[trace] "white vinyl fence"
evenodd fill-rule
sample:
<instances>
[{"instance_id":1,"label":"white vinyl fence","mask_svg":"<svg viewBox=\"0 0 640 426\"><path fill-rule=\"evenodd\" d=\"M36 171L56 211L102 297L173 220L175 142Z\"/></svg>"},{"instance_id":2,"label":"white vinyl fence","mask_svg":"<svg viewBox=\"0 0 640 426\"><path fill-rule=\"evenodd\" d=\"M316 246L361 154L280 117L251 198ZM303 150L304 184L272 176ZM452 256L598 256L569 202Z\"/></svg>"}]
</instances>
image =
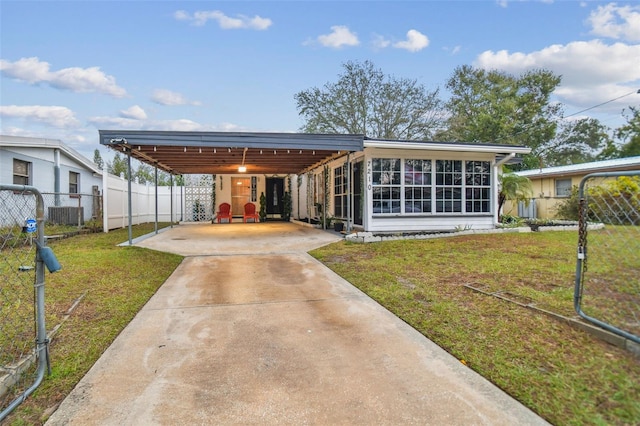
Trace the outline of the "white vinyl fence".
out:
<instances>
[{"instance_id":1,"label":"white vinyl fence","mask_svg":"<svg viewBox=\"0 0 640 426\"><path fill-rule=\"evenodd\" d=\"M131 181L131 207L132 225L156 221L156 201L158 214L157 218L158 222L183 221L184 189L178 186L160 186L156 188L153 184L139 184ZM103 177L103 226L106 233L111 229L127 227L129 223L129 199L128 190L129 182L125 179L104 172Z\"/></svg>"}]
</instances>

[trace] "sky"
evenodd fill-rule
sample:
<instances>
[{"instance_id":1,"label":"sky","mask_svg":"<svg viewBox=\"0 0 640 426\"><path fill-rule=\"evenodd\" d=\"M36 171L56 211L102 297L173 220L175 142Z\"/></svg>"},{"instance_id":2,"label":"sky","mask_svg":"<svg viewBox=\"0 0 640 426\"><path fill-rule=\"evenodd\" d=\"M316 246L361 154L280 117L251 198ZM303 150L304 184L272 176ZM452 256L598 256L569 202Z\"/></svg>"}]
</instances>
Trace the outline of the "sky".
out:
<instances>
[{"instance_id":1,"label":"sky","mask_svg":"<svg viewBox=\"0 0 640 426\"><path fill-rule=\"evenodd\" d=\"M0 134L58 139L92 160L96 148L107 161L111 154L98 142L98 130L171 130L198 131L297 132L303 124L293 95L337 81L347 61L370 61L386 75L415 80L429 91L439 89L442 99L447 100L446 83L457 67L468 65L488 70L498 70L517 76L531 70L546 69L563 78L552 99L563 104L565 115L596 118L613 129L625 124L622 109L640 105L640 2L634 1L436 1L114 1L0 0Z\"/></svg>"}]
</instances>

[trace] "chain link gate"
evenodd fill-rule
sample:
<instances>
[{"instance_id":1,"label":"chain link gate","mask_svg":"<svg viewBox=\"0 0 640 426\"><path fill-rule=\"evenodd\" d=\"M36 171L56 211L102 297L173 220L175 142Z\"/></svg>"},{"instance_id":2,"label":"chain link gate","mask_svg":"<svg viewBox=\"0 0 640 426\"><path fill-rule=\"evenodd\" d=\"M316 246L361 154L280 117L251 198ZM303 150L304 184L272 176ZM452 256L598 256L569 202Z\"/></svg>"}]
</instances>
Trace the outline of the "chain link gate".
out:
<instances>
[{"instance_id":1,"label":"chain link gate","mask_svg":"<svg viewBox=\"0 0 640 426\"><path fill-rule=\"evenodd\" d=\"M32 393L39 386L49 365L48 354L48 343L44 315L44 272L45 264L52 273L60 267L49 248L45 247L44 230L44 204L42 196L36 188L22 185L0 185L0 268L1 272L0 291L0 422Z\"/></svg>"},{"instance_id":2,"label":"chain link gate","mask_svg":"<svg viewBox=\"0 0 640 426\"><path fill-rule=\"evenodd\" d=\"M579 236L574 297L575 310L583 318L605 329L640 344L640 170L627 172L596 173L585 176L579 185ZM600 223L604 226L589 228L589 224Z\"/></svg>"}]
</instances>

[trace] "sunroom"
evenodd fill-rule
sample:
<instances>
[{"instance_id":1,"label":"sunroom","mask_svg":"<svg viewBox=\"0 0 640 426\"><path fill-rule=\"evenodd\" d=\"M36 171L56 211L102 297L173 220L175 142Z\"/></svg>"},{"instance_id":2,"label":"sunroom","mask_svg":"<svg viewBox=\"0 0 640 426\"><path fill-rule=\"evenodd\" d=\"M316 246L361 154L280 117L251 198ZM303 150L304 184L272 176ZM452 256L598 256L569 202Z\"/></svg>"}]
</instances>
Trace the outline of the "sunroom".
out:
<instances>
[{"instance_id":1,"label":"sunroom","mask_svg":"<svg viewBox=\"0 0 640 426\"><path fill-rule=\"evenodd\" d=\"M349 226L372 232L409 232L440 231L462 229L489 229L495 227L497 220L498 177L503 165L519 155L528 153L530 148L509 145L396 141L364 138L363 151L332 161L308 174L307 180L316 189L312 191L315 205L322 203L324 191L328 191L328 210L334 218L345 221ZM324 189L318 182L328 183Z\"/></svg>"}]
</instances>

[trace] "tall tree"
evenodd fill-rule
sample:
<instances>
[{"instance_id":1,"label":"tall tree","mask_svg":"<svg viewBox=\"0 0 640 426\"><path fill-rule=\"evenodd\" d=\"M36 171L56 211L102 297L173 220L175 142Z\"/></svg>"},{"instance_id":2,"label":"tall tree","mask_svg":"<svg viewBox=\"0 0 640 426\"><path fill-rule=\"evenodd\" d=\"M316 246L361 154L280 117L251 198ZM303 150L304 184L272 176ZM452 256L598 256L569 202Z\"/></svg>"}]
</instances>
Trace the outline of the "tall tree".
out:
<instances>
[{"instance_id":1,"label":"tall tree","mask_svg":"<svg viewBox=\"0 0 640 426\"><path fill-rule=\"evenodd\" d=\"M136 170L134 176L140 184L151 183L155 183L155 173L154 169L150 166L146 164L140 164Z\"/></svg>"},{"instance_id":2,"label":"tall tree","mask_svg":"<svg viewBox=\"0 0 640 426\"><path fill-rule=\"evenodd\" d=\"M449 116L447 130L440 136L447 139L466 142L512 144L524 145L535 149L553 138L556 130L556 118L561 114L561 106L550 103L550 96L562 79L546 70L530 71L518 77L499 71L488 71L465 65L455 69L453 74L447 82L446 87L452 94L447 104Z\"/></svg>"},{"instance_id":3,"label":"tall tree","mask_svg":"<svg viewBox=\"0 0 640 426\"><path fill-rule=\"evenodd\" d=\"M609 128L601 124L597 119L589 118L584 118L575 121L567 122L569 121L562 122L559 126L556 136L548 142L541 145L532 151L532 155L540 160L541 164L545 167L549 167L573 164L578 164L597 160L600 154L610 146L612 142L609 132Z\"/></svg>"},{"instance_id":4,"label":"tall tree","mask_svg":"<svg viewBox=\"0 0 640 426\"><path fill-rule=\"evenodd\" d=\"M99 169L103 169L104 163L104 162L101 156L99 149L95 149L94 152L94 157L93 162L97 165Z\"/></svg>"},{"instance_id":5,"label":"tall tree","mask_svg":"<svg viewBox=\"0 0 640 426\"><path fill-rule=\"evenodd\" d=\"M120 153L116 152L114 156L113 161L107 163L107 168L108 172L114 175L119 176L123 176L128 179L128 170L127 159L120 156ZM134 170L132 170L132 175L135 176Z\"/></svg>"},{"instance_id":6,"label":"tall tree","mask_svg":"<svg viewBox=\"0 0 640 426\"><path fill-rule=\"evenodd\" d=\"M441 115L442 101L438 97L439 90L429 91L415 80L387 76L370 61L360 62L349 61L343 64L344 73L339 75L337 83L325 83L324 88L313 88L294 94L299 114L306 120L300 131L311 133L336 133L359 134L374 138L390 139L423 140L431 139L442 124Z\"/></svg>"},{"instance_id":7,"label":"tall tree","mask_svg":"<svg viewBox=\"0 0 640 426\"><path fill-rule=\"evenodd\" d=\"M623 158L635 156L640 156L640 108L630 107L628 112L623 112L623 114L627 120L627 124L617 129L616 133L616 137L623 141L623 143L619 150L619 157Z\"/></svg>"}]
</instances>

